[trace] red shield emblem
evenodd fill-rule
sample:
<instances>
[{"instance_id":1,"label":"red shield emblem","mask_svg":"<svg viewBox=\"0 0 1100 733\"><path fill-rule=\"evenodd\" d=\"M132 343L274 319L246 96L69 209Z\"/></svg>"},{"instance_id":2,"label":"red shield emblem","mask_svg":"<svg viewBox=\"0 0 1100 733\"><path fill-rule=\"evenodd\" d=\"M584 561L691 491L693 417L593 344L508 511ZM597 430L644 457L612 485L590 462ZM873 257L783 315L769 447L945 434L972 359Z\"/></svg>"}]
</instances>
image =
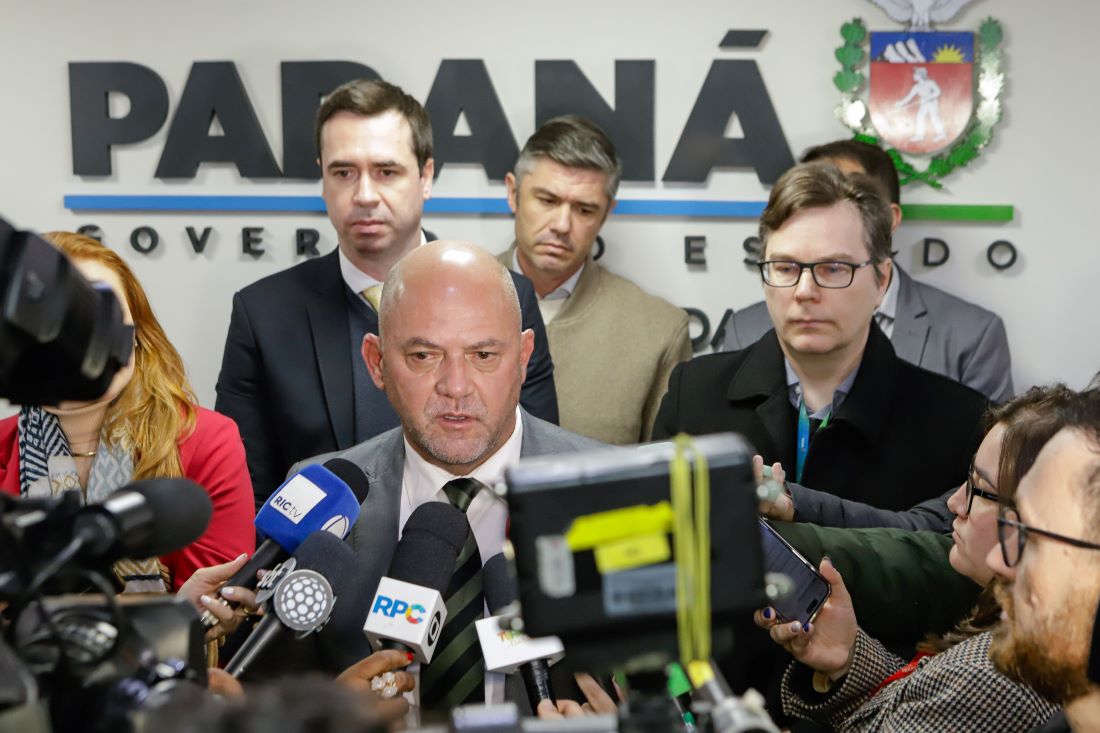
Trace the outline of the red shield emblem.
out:
<instances>
[{"instance_id":1,"label":"red shield emblem","mask_svg":"<svg viewBox=\"0 0 1100 733\"><path fill-rule=\"evenodd\" d=\"M973 112L974 66L974 40L972 32L871 32L871 62L869 108L872 124L882 140L902 152L913 154L934 154L950 146L966 128Z\"/></svg>"}]
</instances>

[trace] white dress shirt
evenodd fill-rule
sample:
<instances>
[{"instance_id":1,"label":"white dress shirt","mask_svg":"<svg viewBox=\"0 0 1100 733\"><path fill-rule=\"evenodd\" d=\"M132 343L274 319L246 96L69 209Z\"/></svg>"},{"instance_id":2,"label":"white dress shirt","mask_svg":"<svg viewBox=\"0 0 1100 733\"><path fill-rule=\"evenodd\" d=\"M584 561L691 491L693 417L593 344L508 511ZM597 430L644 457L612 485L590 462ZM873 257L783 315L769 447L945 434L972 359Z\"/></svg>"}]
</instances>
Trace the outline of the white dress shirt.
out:
<instances>
[{"instance_id":1,"label":"white dress shirt","mask_svg":"<svg viewBox=\"0 0 1100 733\"><path fill-rule=\"evenodd\" d=\"M449 481L459 477L426 461L409 443L405 437L405 455L399 523L402 529L412 512L421 505L429 501L450 502L442 488ZM502 551L507 517L507 506L491 492L481 491L473 499L466 512L483 561ZM491 457L468 475L491 487L503 480L505 468L519 462L522 439L522 420L517 406L515 420L515 427L511 435Z\"/></svg>"},{"instance_id":2,"label":"white dress shirt","mask_svg":"<svg viewBox=\"0 0 1100 733\"><path fill-rule=\"evenodd\" d=\"M409 443L406 436L404 440L405 456L399 517L399 535L414 509L429 501L450 502L442 487L449 481L459 477L426 461ZM483 563L503 550L508 515L506 505L493 492L482 490L474 497L466 511ZM521 451L523 427L518 405L515 414L515 427L511 435L492 456L467 476L480 481L490 488L503 480L505 469L519 461ZM500 673L485 673L485 701L491 704L504 702L505 676ZM417 686L413 692L405 695L411 706L406 722L412 725L419 725L419 664L413 664L405 669L416 678Z\"/></svg>"}]
</instances>

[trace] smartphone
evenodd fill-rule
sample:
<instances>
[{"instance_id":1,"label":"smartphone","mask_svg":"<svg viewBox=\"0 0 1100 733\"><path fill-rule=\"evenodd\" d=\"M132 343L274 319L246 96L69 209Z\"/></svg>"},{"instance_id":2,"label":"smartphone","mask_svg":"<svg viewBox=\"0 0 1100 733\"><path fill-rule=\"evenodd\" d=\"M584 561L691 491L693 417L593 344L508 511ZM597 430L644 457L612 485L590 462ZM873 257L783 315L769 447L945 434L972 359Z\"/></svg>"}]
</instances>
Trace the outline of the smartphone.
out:
<instances>
[{"instance_id":1,"label":"smartphone","mask_svg":"<svg viewBox=\"0 0 1100 733\"><path fill-rule=\"evenodd\" d=\"M781 598L772 600L770 604L784 621L798 621L806 625L813 620L831 593L831 586L818 572L816 568L775 531L765 519L759 519L763 551L765 572L782 574L791 580L790 590Z\"/></svg>"}]
</instances>

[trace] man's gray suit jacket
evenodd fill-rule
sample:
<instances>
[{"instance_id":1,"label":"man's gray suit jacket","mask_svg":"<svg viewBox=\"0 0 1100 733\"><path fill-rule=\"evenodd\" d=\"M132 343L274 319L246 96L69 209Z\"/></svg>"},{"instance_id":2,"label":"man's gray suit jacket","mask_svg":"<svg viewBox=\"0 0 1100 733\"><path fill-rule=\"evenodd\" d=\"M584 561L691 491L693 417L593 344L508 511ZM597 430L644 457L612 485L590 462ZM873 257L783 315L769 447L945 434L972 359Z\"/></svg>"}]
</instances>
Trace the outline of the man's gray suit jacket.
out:
<instances>
[{"instance_id":1,"label":"man's gray suit jacket","mask_svg":"<svg viewBox=\"0 0 1100 733\"><path fill-rule=\"evenodd\" d=\"M357 557L357 566L348 570L355 574L354 595L349 599L340 599L334 604L332 617L317 639L320 666L335 674L370 654L371 650L362 631L364 621L378 584L389 568L399 536L399 518L405 455L402 428L395 428L344 451L317 456L293 465L291 475L306 465L323 462L335 457L347 459L364 469L370 490L348 540ZM523 457L569 453L604 447L600 442L570 432L535 417L520 409L523 426L521 453Z\"/></svg>"},{"instance_id":2,"label":"man's gray suit jacket","mask_svg":"<svg viewBox=\"0 0 1100 733\"><path fill-rule=\"evenodd\" d=\"M899 279L898 299L891 341L897 355L904 360L962 383L983 394L999 405L1014 396L1010 354L1003 320L996 314L932 286L915 280L895 264L894 271ZM765 303L761 301L734 313L727 324L720 351L735 351L748 347L773 327Z\"/></svg>"}]
</instances>

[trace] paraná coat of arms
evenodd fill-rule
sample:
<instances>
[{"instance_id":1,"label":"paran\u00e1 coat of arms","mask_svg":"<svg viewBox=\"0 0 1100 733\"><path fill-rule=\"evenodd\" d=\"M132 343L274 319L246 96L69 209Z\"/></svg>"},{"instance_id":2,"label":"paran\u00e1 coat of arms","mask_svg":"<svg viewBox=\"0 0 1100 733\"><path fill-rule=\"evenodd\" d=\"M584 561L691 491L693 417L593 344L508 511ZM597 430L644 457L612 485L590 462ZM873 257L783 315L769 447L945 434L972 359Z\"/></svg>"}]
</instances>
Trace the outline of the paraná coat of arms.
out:
<instances>
[{"instance_id":1,"label":"paran\u00e1 coat of arms","mask_svg":"<svg viewBox=\"0 0 1100 733\"><path fill-rule=\"evenodd\" d=\"M932 24L946 22L971 0L871 0L895 20L909 24L905 31L867 31L859 18L844 24L840 31L845 43L834 52L842 68L834 77L834 85L844 94L836 114L858 137L883 145L895 159L902 185L918 180L940 189L940 179L973 160L992 138L992 131L1001 117L1000 95L1004 85L1000 44L1003 36L1000 24L991 18L984 21L977 32L935 30ZM866 87L869 91L865 102L861 95Z\"/></svg>"}]
</instances>

